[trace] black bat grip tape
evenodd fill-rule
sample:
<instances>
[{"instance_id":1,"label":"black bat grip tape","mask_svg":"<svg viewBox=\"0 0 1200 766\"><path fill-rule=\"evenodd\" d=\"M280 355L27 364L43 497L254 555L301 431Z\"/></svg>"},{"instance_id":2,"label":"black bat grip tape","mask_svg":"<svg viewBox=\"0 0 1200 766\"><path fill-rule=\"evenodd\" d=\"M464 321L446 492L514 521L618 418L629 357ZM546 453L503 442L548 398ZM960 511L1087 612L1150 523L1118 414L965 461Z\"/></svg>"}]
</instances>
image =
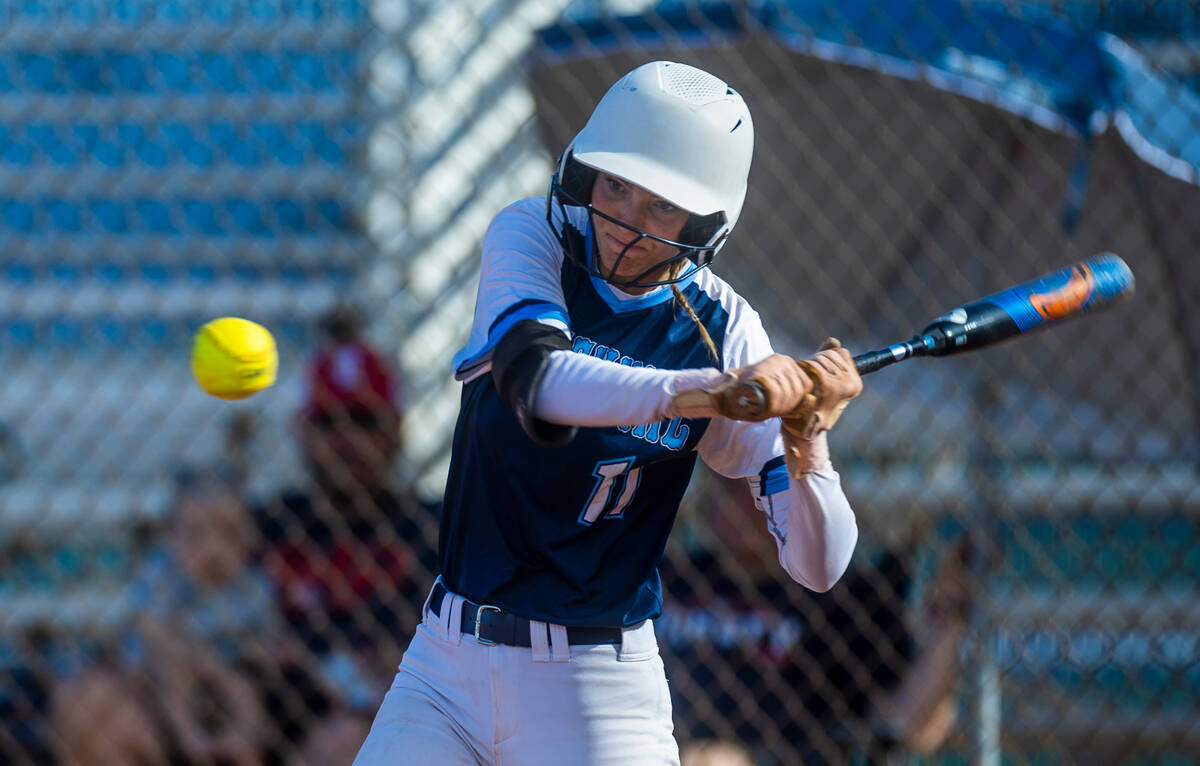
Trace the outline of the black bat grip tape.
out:
<instances>
[{"instance_id":1,"label":"black bat grip tape","mask_svg":"<svg viewBox=\"0 0 1200 766\"><path fill-rule=\"evenodd\" d=\"M870 351L853 357L856 369L860 375L866 374L875 371L898 361L891 349L878 349L880 350Z\"/></svg>"}]
</instances>

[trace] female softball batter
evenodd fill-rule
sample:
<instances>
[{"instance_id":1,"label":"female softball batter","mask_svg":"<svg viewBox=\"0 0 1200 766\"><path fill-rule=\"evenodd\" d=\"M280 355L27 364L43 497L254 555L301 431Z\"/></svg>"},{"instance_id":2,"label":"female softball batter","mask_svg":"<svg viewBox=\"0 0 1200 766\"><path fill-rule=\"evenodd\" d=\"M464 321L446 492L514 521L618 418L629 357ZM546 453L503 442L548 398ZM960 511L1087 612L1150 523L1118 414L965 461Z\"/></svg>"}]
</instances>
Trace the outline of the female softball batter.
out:
<instances>
[{"instance_id":1,"label":"female softball batter","mask_svg":"<svg viewBox=\"0 0 1200 766\"><path fill-rule=\"evenodd\" d=\"M668 690L651 623L663 601L656 567L697 456L722 475L748 478L789 575L814 591L828 590L845 570L857 539L857 524L829 460L824 431L862 384L845 349L823 350L801 364L774 353L756 312L707 267L734 227L743 204L753 145L752 119L742 98L718 78L687 65L654 61L630 72L610 89L561 158L547 197L520 201L499 212L486 234L473 332L454 364L464 385L441 526L440 576L427 601L422 621L355 763L360 764L497 764L678 764ZM767 386L769 421L745 422L720 417L703 394L729 381L754 379ZM815 397L819 416L791 416Z\"/></svg>"}]
</instances>

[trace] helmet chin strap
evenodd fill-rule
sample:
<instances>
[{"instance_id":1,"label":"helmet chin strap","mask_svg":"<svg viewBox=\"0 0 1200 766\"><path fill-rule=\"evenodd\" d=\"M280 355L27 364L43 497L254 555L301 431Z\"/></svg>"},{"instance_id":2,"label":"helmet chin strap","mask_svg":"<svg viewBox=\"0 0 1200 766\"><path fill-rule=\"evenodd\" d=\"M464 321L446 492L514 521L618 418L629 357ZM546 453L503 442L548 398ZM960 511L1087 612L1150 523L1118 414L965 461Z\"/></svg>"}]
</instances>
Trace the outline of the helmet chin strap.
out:
<instances>
[{"instance_id":1,"label":"helmet chin strap","mask_svg":"<svg viewBox=\"0 0 1200 766\"><path fill-rule=\"evenodd\" d=\"M591 266L590 270L605 281L619 287L655 287L674 283L683 279L702 268L699 264L692 270L680 276L670 277L670 265L688 259L690 253L698 252L698 248L682 246L682 244L656 237L622 222L596 210L589 203L586 207L590 218L594 213L636 235L634 239L627 243L617 256L611 268L604 269L603 264L599 262L599 245L596 240L597 233L594 222L591 227L592 239L592 254L595 261ZM655 263L631 278L624 280L618 278L617 271L630 249L644 239L660 242L677 248L678 253L674 256ZM643 277L666 268L669 276L665 279L642 282Z\"/></svg>"},{"instance_id":2,"label":"helmet chin strap","mask_svg":"<svg viewBox=\"0 0 1200 766\"><path fill-rule=\"evenodd\" d=\"M618 255L609 271L609 275L605 277L606 281L613 282L617 279L617 272L625 257L631 248L637 245L646 236L642 233L636 232L636 230L630 229L638 235L624 246ZM651 272L659 269L663 265L660 263L651 266L641 273L635 276L632 281L635 282ZM595 242L596 231L593 225L594 252L599 261L599 247Z\"/></svg>"}]
</instances>

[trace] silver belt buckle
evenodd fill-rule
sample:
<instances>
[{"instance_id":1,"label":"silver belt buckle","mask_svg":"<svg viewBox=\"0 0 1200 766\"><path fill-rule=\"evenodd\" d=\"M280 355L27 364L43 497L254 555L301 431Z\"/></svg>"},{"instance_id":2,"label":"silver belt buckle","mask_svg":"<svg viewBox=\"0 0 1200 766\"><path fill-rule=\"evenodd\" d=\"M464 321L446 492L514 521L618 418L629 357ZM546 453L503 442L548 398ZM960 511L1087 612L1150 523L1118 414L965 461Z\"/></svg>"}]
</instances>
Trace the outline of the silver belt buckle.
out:
<instances>
[{"instance_id":1,"label":"silver belt buckle","mask_svg":"<svg viewBox=\"0 0 1200 766\"><path fill-rule=\"evenodd\" d=\"M495 645L496 642L483 639L480 635L480 620L482 613L486 610L493 610L498 612L502 611L499 607L490 605L481 605L478 609L475 617L474 636L477 642L484 645Z\"/></svg>"}]
</instances>

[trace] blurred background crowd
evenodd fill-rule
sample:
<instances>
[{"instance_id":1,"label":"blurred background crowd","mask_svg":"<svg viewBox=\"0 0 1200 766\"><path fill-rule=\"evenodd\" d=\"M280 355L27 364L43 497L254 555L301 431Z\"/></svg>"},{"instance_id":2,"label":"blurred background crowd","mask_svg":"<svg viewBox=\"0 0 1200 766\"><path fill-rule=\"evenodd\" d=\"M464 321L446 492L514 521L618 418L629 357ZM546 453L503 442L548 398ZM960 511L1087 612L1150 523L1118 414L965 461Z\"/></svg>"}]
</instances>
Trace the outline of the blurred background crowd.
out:
<instances>
[{"instance_id":1,"label":"blurred background crowd","mask_svg":"<svg viewBox=\"0 0 1200 766\"><path fill-rule=\"evenodd\" d=\"M807 356L829 334L857 352L905 339L946 309L1106 250L1122 254L1138 278L1135 298L1111 311L971 356L912 362L871 376L830 440L863 535L849 573L830 593L813 594L788 580L744 484L698 471L661 566L667 598L657 624L685 766L869 763L1200 763L1200 318L1200 4L1193 0L742 0L0 0L0 617L0 762L7 764L349 764L394 672L436 573L438 511L458 397L449 362L470 329L480 237L492 215L509 201L544 193L558 153L611 81L640 62L665 58L701 65L741 90L756 120L756 154L743 221L713 267L756 305L781 352ZM186 358L194 329L219 315L245 316L270 328L281 347L278 385L242 403L207 398L191 382Z\"/></svg>"}]
</instances>

